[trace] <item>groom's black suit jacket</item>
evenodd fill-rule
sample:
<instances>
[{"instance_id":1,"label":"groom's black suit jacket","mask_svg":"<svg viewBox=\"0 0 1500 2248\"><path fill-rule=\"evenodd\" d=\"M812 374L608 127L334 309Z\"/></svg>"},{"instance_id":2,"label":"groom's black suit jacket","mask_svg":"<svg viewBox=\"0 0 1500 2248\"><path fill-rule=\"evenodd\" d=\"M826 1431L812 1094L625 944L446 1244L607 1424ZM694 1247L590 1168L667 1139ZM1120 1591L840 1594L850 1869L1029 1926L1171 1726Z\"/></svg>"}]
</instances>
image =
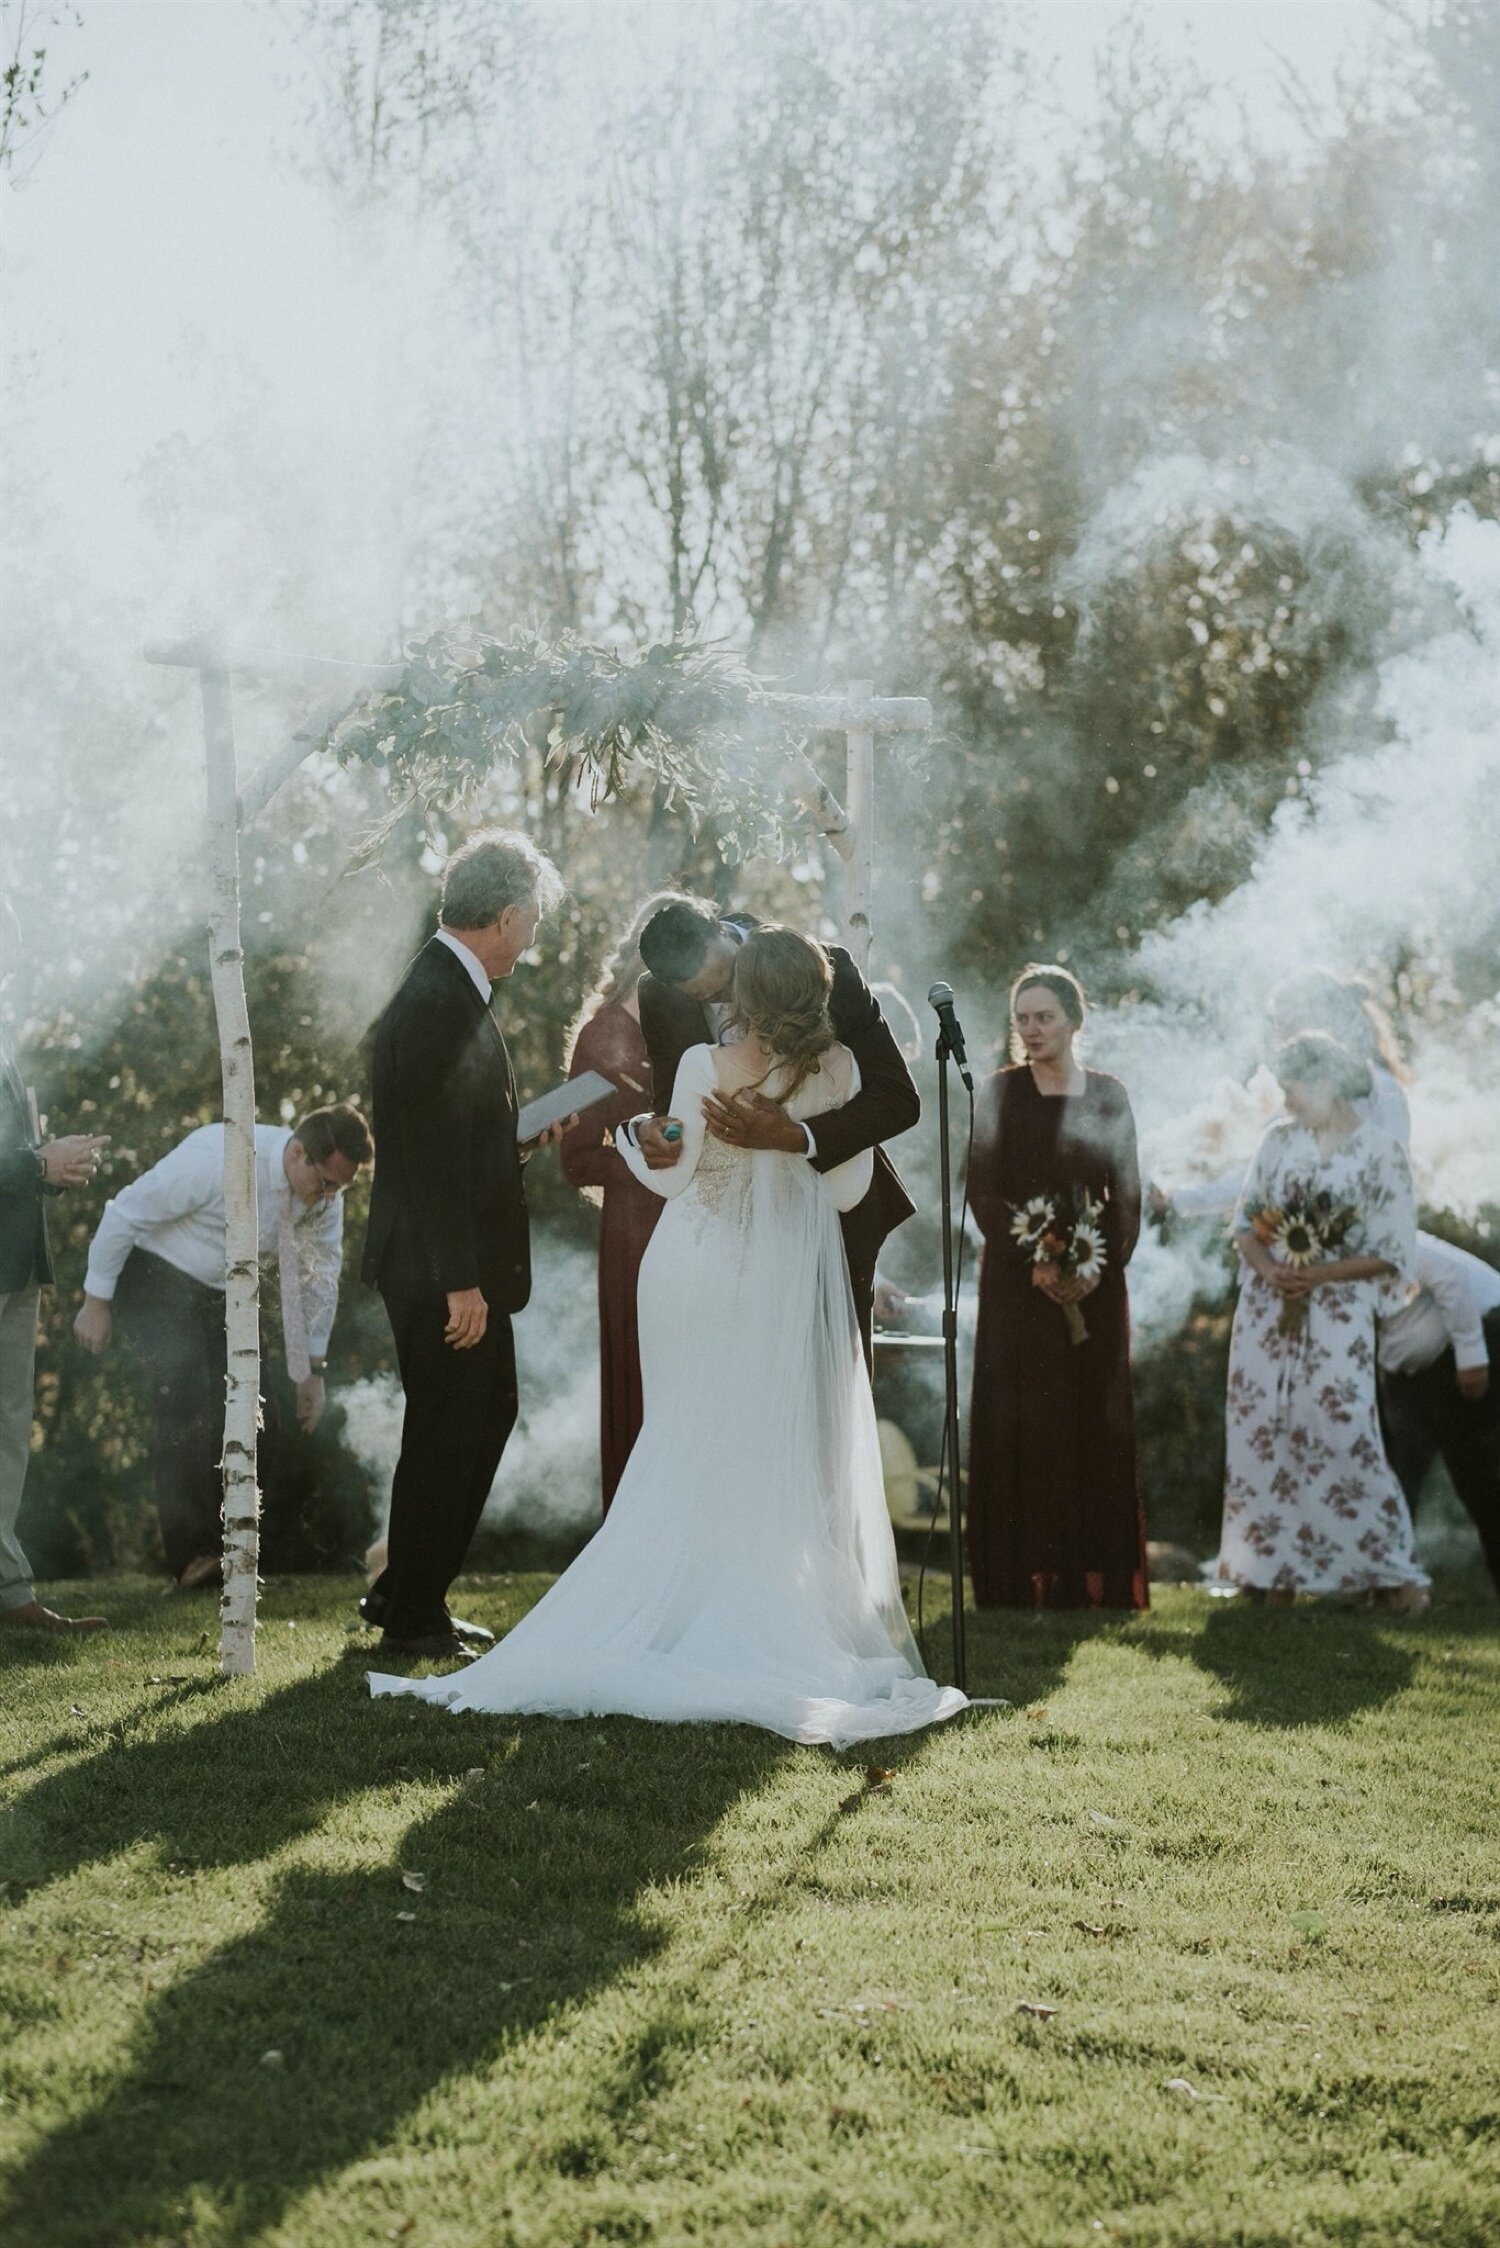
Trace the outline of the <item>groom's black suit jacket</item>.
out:
<instances>
[{"instance_id":1,"label":"groom's black suit jacket","mask_svg":"<svg viewBox=\"0 0 1500 2248\"><path fill-rule=\"evenodd\" d=\"M372 1125L377 1152L362 1270L363 1278L389 1296L438 1295L480 1287L492 1312L515 1313L526 1305L530 1291L529 1225L516 1132L517 1099L513 1073L501 1029L460 960L435 937L419 952L375 1027L372 1057Z\"/></svg>"},{"instance_id":2,"label":"groom's black suit jacket","mask_svg":"<svg viewBox=\"0 0 1500 2248\"><path fill-rule=\"evenodd\" d=\"M914 1213L914 1205L881 1143L910 1129L920 1118L920 1097L881 1010L852 956L842 947L827 946L834 973L829 1008L834 1033L851 1051L858 1065L862 1089L848 1104L807 1121L817 1150L813 1167L826 1172L869 1148L874 1150L874 1178L868 1195L841 1219L856 1303L868 1343L871 1292L879 1249L887 1235ZM677 1068L685 1051L709 1037L702 1004L646 974L638 987L641 1026L652 1068L655 1113L669 1112ZM751 916L724 916L726 926L743 935L757 926Z\"/></svg>"}]
</instances>

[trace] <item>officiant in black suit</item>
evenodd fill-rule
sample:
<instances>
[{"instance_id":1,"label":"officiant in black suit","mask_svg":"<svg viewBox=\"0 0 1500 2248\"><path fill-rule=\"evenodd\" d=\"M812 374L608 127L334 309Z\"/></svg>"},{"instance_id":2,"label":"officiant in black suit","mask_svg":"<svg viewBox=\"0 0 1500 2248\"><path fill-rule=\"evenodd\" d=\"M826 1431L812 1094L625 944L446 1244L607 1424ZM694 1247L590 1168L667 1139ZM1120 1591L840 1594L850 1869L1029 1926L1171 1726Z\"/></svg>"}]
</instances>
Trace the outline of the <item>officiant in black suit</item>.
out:
<instances>
[{"instance_id":1,"label":"officiant in black suit","mask_svg":"<svg viewBox=\"0 0 1500 2248\"><path fill-rule=\"evenodd\" d=\"M564 887L553 865L521 835L491 830L476 835L450 858L444 875L439 928L412 963L376 1026L373 1043L372 1122L378 1148L362 1272L385 1298L406 1400L401 1447L393 1481L387 1564L359 1606L366 1621L383 1626L382 1653L456 1655L494 1635L450 1615L445 1600L480 1518L519 1408L511 1318L527 1304L531 1285L529 1239L514 1073L491 1003L493 985L509 976Z\"/></svg>"},{"instance_id":2,"label":"officiant in black suit","mask_svg":"<svg viewBox=\"0 0 1500 2248\"><path fill-rule=\"evenodd\" d=\"M911 1129L920 1118L920 1098L892 1032L853 957L842 946L825 947L834 970L829 1012L834 1031L858 1064L861 1089L849 1103L804 1122L795 1121L780 1104L760 1094L705 1104L709 1131L726 1143L800 1156L824 1172L867 1150L874 1150L874 1179L868 1195L841 1220L854 1300L867 1358L870 1354L876 1262L885 1237L914 1213L914 1206L881 1143ZM640 951L648 970L638 988L640 1020L652 1069L655 1118L668 1114L679 1061L690 1046L720 1040L730 1020L734 969L740 945L759 924L748 914L717 915L705 902L685 897L665 905L641 931ZM636 1140L652 1168L671 1167L677 1152L653 1119L637 1124Z\"/></svg>"}]
</instances>

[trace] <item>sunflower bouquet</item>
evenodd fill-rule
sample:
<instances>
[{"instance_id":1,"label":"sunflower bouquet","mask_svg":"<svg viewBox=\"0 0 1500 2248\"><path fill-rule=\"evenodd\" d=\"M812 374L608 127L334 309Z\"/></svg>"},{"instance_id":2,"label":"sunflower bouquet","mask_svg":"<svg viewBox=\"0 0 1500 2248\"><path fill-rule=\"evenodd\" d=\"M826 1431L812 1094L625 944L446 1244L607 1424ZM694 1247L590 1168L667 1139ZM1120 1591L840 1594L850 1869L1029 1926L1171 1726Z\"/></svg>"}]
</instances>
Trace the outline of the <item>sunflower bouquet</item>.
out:
<instances>
[{"instance_id":1,"label":"sunflower bouquet","mask_svg":"<svg viewBox=\"0 0 1500 2248\"><path fill-rule=\"evenodd\" d=\"M1335 1258L1359 1223L1361 1213L1357 1205L1336 1203L1326 1188L1315 1193L1294 1180L1279 1203L1259 1202L1247 1206L1244 1219L1249 1230L1270 1250L1275 1260L1299 1271ZM1283 1299L1278 1318L1278 1333L1288 1338L1300 1335L1306 1328L1308 1309L1307 1296Z\"/></svg>"},{"instance_id":2,"label":"sunflower bouquet","mask_svg":"<svg viewBox=\"0 0 1500 2248\"><path fill-rule=\"evenodd\" d=\"M1103 1225L1104 1205L1081 1188L1073 1189L1071 1211L1065 1216L1054 1196L1035 1195L1012 1207L1011 1236L1031 1261L1033 1282L1039 1285L1042 1269L1051 1267L1068 1280L1096 1280L1107 1262ZM1069 1338L1076 1345L1087 1340L1087 1327L1078 1304L1062 1305Z\"/></svg>"}]
</instances>

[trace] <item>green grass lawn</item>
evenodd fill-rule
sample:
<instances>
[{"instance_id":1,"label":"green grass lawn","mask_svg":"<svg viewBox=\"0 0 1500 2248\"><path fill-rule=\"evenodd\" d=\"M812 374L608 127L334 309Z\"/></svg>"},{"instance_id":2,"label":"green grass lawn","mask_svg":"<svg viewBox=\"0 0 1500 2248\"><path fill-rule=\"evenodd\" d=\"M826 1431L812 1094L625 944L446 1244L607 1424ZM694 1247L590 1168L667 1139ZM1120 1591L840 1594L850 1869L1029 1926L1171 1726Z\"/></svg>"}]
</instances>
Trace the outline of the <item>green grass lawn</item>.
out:
<instances>
[{"instance_id":1,"label":"green grass lawn","mask_svg":"<svg viewBox=\"0 0 1500 2248\"><path fill-rule=\"evenodd\" d=\"M478 1719L365 1696L369 1635L347 1632L356 1586L325 1578L269 1588L255 1682L216 1679L213 1606L135 1583L89 1588L116 1628L90 1645L6 1640L3 1664L1 2238L9 2248L274 2242L292 2248L397 2240L421 2248L624 2242L971 2248L974 2243L1494 2243L1500 2236L1495 1749L1500 1608L1476 1583L1443 1587L1428 1618L1230 1608L1172 1590L1141 1620L975 1618L970 1686L1015 1704L883 1750L889 1783L868 1790L861 1764L740 1729ZM547 1580L471 1580L465 1610L508 1625Z\"/></svg>"}]
</instances>

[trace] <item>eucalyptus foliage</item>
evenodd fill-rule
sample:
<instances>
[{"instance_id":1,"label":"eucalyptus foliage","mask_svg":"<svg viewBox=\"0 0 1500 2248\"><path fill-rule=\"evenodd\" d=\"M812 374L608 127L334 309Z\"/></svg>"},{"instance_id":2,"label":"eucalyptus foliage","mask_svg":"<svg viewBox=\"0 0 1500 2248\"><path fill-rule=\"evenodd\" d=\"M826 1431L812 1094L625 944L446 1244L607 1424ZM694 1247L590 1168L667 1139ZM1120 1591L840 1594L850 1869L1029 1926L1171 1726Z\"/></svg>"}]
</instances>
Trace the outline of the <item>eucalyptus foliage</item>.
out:
<instances>
[{"instance_id":1,"label":"eucalyptus foliage","mask_svg":"<svg viewBox=\"0 0 1500 2248\"><path fill-rule=\"evenodd\" d=\"M768 706L764 685L733 652L680 639L658 641L636 656L586 644L572 634L552 642L530 633L508 638L441 631L410 647L399 684L367 697L330 730L326 746L341 765L370 767L383 774L401 810L418 805L429 817L471 808L498 761L539 750L596 812L604 802L644 788L696 834L711 819L718 848L727 861L781 854L786 842L780 751L792 747L785 722Z\"/></svg>"}]
</instances>

